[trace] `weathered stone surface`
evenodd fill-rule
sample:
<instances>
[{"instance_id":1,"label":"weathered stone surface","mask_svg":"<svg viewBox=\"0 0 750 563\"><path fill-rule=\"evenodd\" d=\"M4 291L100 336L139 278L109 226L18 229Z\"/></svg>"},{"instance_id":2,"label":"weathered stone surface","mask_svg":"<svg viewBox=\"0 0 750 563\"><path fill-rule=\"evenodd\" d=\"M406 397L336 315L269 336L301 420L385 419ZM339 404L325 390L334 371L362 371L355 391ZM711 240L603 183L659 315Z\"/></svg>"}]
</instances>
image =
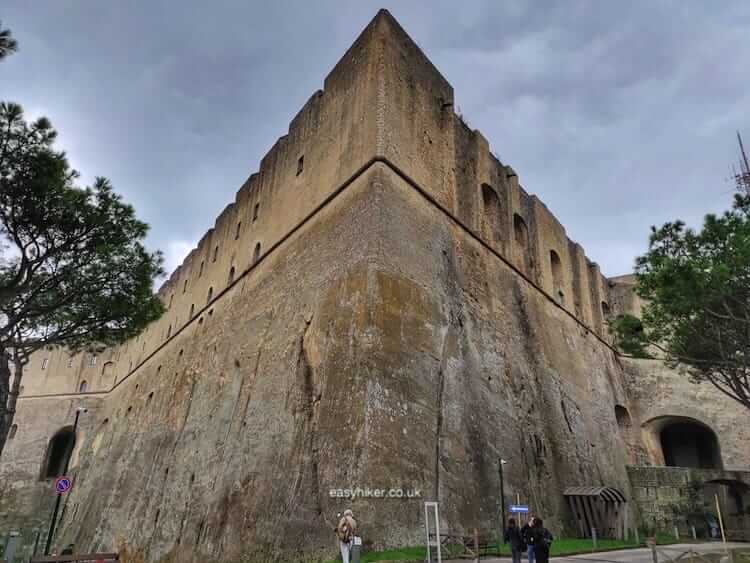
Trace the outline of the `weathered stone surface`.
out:
<instances>
[{"instance_id":1,"label":"weathered stone surface","mask_svg":"<svg viewBox=\"0 0 750 563\"><path fill-rule=\"evenodd\" d=\"M224 561L314 558L332 552L335 513L351 506L361 522L365 543L379 547L423 542L423 500L440 500L443 530L495 529L499 494L498 458L505 458L506 499L527 500L555 532L575 529L561 491L571 485L609 485L642 502L651 493L641 481L632 491L627 466L665 463L652 421L689 415L718 432L725 467L746 468L750 459L747 429L732 429L744 412L710 388L696 387L656 363L625 362L610 348L605 316L637 307L627 279L606 280L545 206L523 190L514 171L491 155L487 141L452 112L453 90L387 12L381 12L361 35L262 162L199 245L159 292L171 309L139 338L98 355L94 366L89 352L69 360L61 350L32 359L17 417L18 431L1 460L0 531L44 525L50 510L49 481L38 481L49 438L72 421L76 406L85 404L71 467L77 483L66 499L58 543L74 541L84 549L126 549L131 560ZM335 498L329 491L356 487L419 490L419 499Z\"/></svg>"}]
</instances>

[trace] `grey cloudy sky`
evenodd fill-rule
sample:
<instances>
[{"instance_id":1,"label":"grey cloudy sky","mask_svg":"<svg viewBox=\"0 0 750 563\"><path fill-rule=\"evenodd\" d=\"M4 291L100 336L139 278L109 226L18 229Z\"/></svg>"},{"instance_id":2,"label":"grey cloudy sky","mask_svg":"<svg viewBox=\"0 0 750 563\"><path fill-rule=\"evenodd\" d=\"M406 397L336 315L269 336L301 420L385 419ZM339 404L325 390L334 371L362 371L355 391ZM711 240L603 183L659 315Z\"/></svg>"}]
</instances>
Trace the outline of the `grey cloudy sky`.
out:
<instances>
[{"instance_id":1,"label":"grey cloudy sky","mask_svg":"<svg viewBox=\"0 0 750 563\"><path fill-rule=\"evenodd\" d=\"M380 6L388 8L454 86L457 104L471 126L481 130L503 162L515 167L526 190L539 196L608 276L630 272L634 257L646 248L649 226L679 217L698 225L706 212L726 209L731 198L730 165L737 160L735 130L744 132L750 144L750 2L636 1L415 1L199 2L194 0L141 2L2 0L0 18L20 42L20 52L0 64L0 99L21 102L30 117L46 114L60 132L59 141L86 182L98 175L106 176L152 227L149 246L164 250L169 270L175 267L200 238L295 115Z\"/></svg>"}]
</instances>

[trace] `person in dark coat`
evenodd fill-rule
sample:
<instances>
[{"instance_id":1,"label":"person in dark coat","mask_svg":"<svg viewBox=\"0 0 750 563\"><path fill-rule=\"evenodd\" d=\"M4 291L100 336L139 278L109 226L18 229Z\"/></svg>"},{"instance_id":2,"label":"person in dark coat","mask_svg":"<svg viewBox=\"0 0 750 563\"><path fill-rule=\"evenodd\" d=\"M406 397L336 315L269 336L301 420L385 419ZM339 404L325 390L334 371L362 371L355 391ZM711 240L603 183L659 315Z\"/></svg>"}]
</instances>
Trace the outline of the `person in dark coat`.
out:
<instances>
[{"instance_id":1,"label":"person in dark coat","mask_svg":"<svg viewBox=\"0 0 750 563\"><path fill-rule=\"evenodd\" d=\"M504 542L510 545L513 563L521 563L521 556L526 546L521 534L520 530L516 524L515 519L511 518L508 522L508 526L504 533Z\"/></svg>"},{"instance_id":2,"label":"person in dark coat","mask_svg":"<svg viewBox=\"0 0 750 563\"><path fill-rule=\"evenodd\" d=\"M535 516L530 515L529 519L520 530L521 536L523 542L527 547L527 554L529 563L534 563L534 547L531 541L531 534L535 520Z\"/></svg>"},{"instance_id":3,"label":"person in dark coat","mask_svg":"<svg viewBox=\"0 0 750 563\"><path fill-rule=\"evenodd\" d=\"M537 563L549 563L549 558L550 549L553 539L552 534L545 528L544 528L542 519L536 518L530 532L530 546L533 545L534 555Z\"/></svg>"}]
</instances>

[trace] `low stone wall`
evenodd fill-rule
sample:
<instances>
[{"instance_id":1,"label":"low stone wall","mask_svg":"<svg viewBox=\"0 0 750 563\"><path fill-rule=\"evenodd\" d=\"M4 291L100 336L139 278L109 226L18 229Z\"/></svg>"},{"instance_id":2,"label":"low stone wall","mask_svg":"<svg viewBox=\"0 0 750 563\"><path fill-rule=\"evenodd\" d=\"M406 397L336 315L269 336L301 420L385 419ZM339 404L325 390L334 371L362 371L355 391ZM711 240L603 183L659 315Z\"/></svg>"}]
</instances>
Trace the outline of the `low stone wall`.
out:
<instances>
[{"instance_id":1,"label":"low stone wall","mask_svg":"<svg viewBox=\"0 0 750 563\"><path fill-rule=\"evenodd\" d=\"M706 536L709 532L705 520L705 513L716 515L716 508L710 500L706 500L708 487L732 484L745 489L745 499L750 488L750 471L734 471L714 469L700 469L676 467L630 466L627 469L632 489L633 498L640 525L647 530L673 531L677 525L680 535L688 536L692 534L691 526L695 526L698 536ZM747 515L741 516L722 506L725 527L734 533L744 535L750 532L750 519Z\"/></svg>"}]
</instances>

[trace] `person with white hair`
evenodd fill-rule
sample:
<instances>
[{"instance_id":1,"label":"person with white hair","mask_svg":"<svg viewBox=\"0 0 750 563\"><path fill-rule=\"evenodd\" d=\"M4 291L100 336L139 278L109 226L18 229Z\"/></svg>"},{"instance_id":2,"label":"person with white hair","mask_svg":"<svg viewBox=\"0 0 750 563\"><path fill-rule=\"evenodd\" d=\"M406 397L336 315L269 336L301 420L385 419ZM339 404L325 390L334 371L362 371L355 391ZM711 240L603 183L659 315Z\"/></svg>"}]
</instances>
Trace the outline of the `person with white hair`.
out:
<instances>
[{"instance_id":1,"label":"person with white hair","mask_svg":"<svg viewBox=\"0 0 750 563\"><path fill-rule=\"evenodd\" d=\"M338 539L343 563L349 563L352 543L357 527L357 523L353 516L351 508L344 511L343 515L340 519L337 527L335 531Z\"/></svg>"}]
</instances>

